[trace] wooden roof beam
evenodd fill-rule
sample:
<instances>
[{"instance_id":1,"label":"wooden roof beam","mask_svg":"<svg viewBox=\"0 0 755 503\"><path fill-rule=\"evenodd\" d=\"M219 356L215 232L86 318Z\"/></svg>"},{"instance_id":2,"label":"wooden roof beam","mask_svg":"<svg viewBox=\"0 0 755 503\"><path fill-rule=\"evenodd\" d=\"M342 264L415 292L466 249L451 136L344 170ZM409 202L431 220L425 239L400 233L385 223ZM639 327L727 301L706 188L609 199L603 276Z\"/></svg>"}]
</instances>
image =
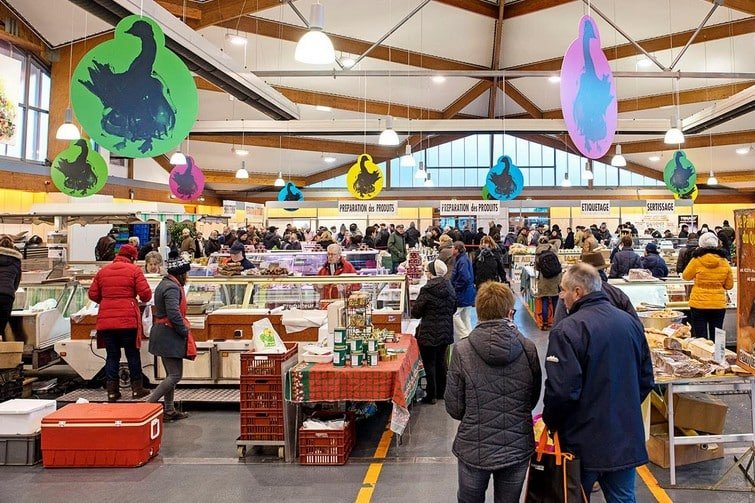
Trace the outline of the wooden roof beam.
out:
<instances>
[{"instance_id":1,"label":"wooden roof beam","mask_svg":"<svg viewBox=\"0 0 755 503\"><path fill-rule=\"evenodd\" d=\"M743 19L704 27L693 41L694 44L737 36L755 32L755 16ZM655 52L684 46L696 31L694 29L638 41L639 45L649 52ZM563 58L559 57L510 67L506 70L540 70L545 71L560 70ZM613 60L630 57L640 54L639 50L630 43L605 48L604 52L609 60Z\"/></svg>"},{"instance_id":2,"label":"wooden roof beam","mask_svg":"<svg viewBox=\"0 0 755 503\"><path fill-rule=\"evenodd\" d=\"M755 15L755 3L751 0L724 0L723 6L735 10L746 13L751 15ZM713 3L713 0L705 0L711 3Z\"/></svg>"},{"instance_id":3,"label":"wooden roof beam","mask_svg":"<svg viewBox=\"0 0 755 503\"><path fill-rule=\"evenodd\" d=\"M367 57L422 68L437 70L486 70L484 66L448 59L389 46L381 45L371 51ZM246 16L236 21L229 21L218 24L222 27L236 29L238 24L239 31L292 42L297 42L307 32L306 28L255 17ZM362 54L374 44L370 42L333 34L328 35L336 50L352 54Z\"/></svg>"},{"instance_id":4,"label":"wooden roof beam","mask_svg":"<svg viewBox=\"0 0 755 503\"><path fill-rule=\"evenodd\" d=\"M364 144L360 142L350 142L307 137L285 136L267 136L242 135L242 133L225 133L223 134L191 134L189 138L194 141L241 145L243 136L243 145L247 146L271 148L280 148L294 150L359 155L364 152ZM393 157L397 149L369 144L368 151L377 157Z\"/></svg>"},{"instance_id":5,"label":"wooden roof beam","mask_svg":"<svg viewBox=\"0 0 755 503\"><path fill-rule=\"evenodd\" d=\"M725 99L754 85L755 81L745 81L735 83L688 90L680 92L678 100L680 105L700 103ZM644 96L619 100L618 105L618 111L621 113L671 106L675 104L674 97L674 93L664 93L664 94ZM562 118L562 112L560 108L543 112L543 118L552 119Z\"/></svg>"},{"instance_id":6,"label":"wooden roof beam","mask_svg":"<svg viewBox=\"0 0 755 503\"><path fill-rule=\"evenodd\" d=\"M166 10L180 19L182 19L193 21L200 21L202 17L202 13L201 9L194 7L186 6L183 2L181 3L175 1L165 0L157 0L157 3Z\"/></svg>"},{"instance_id":7,"label":"wooden roof beam","mask_svg":"<svg viewBox=\"0 0 755 503\"><path fill-rule=\"evenodd\" d=\"M504 19L509 19L520 16L537 12L546 9L570 3L576 0L524 0L513 3L507 5ZM436 0L437 2L458 8L470 12L497 19L499 14L497 6L492 3L480 0ZM740 0L745 2L748 0Z\"/></svg>"},{"instance_id":8,"label":"wooden roof beam","mask_svg":"<svg viewBox=\"0 0 755 503\"><path fill-rule=\"evenodd\" d=\"M202 16L201 20L192 26L197 30L224 22L236 20L238 18L284 4L283 0L216 0L213 2L209 2L201 6Z\"/></svg>"},{"instance_id":9,"label":"wooden roof beam","mask_svg":"<svg viewBox=\"0 0 755 503\"><path fill-rule=\"evenodd\" d=\"M494 70L499 68L504 24L505 2L501 0L498 7L498 16L495 24L493 38L493 54L490 68ZM497 91L494 87L489 93L488 110L488 118L494 118L496 111ZM493 81L498 84L498 78Z\"/></svg>"},{"instance_id":10,"label":"wooden roof beam","mask_svg":"<svg viewBox=\"0 0 755 503\"><path fill-rule=\"evenodd\" d=\"M528 113L533 118L543 118L543 111L538 107L514 86L511 82L502 81L498 83L498 87L502 89L507 96L508 96Z\"/></svg>"},{"instance_id":11,"label":"wooden roof beam","mask_svg":"<svg viewBox=\"0 0 755 503\"><path fill-rule=\"evenodd\" d=\"M742 183L755 183L755 170L749 170L745 171L716 172L715 175L718 180L719 184Z\"/></svg>"},{"instance_id":12,"label":"wooden roof beam","mask_svg":"<svg viewBox=\"0 0 755 503\"><path fill-rule=\"evenodd\" d=\"M722 146L743 144L744 145L750 144L755 142L755 130L742 131L712 134L712 135L705 134L694 136L686 135L683 147L686 151L693 148L705 148L711 146ZM670 150L674 150L673 146L665 144L662 139L654 140L627 142L621 143L623 154L655 152Z\"/></svg>"},{"instance_id":13,"label":"wooden roof beam","mask_svg":"<svg viewBox=\"0 0 755 503\"><path fill-rule=\"evenodd\" d=\"M250 175L248 179L237 179L234 172L213 170L211 171L203 170L205 178L205 183L210 184L228 184L269 186L273 186L277 178L277 174L261 173L254 173L253 170L249 170ZM290 181L301 187L306 181L306 177L295 177L290 177Z\"/></svg>"}]
</instances>

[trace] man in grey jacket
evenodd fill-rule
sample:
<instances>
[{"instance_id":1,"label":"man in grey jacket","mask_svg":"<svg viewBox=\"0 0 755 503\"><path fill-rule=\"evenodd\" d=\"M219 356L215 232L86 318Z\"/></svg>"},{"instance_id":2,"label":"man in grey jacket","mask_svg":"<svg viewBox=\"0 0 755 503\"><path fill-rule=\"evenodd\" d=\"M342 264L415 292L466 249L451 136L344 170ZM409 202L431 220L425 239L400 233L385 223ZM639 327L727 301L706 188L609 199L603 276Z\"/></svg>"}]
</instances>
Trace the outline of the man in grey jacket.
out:
<instances>
[{"instance_id":1,"label":"man in grey jacket","mask_svg":"<svg viewBox=\"0 0 755 503\"><path fill-rule=\"evenodd\" d=\"M535 345L518 331L512 320L515 301L513 293L507 285L488 281L480 287L476 300L479 323L469 336L456 344L447 378L445 397L446 410L453 418L461 421L453 445L453 453L458 459L458 503L483 503L491 474L494 481L494 502L499 503L518 501L534 447L531 412L537 405L541 390L542 373Z\"/></svg>"}]
</instances>

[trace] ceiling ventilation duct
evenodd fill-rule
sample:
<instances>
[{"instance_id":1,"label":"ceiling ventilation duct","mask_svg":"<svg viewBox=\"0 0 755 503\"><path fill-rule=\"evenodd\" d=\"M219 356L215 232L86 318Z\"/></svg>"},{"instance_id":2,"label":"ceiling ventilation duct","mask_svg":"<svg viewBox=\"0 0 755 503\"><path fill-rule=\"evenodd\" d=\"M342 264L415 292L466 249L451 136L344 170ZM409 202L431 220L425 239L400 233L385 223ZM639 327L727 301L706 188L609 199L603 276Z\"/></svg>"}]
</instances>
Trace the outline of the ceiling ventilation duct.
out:
<instances>
[{"instance_id":1,"label":"ceiling ventilation duct","mask_svg":"<svg viewBox=\"0 0 755 503\"><path fill-rule=\"evenodd\" d=\"M751 112L755 109L755 84L726 99L719 101L714 104L687 118L682 120L682 126L685 134L697 134Z\"/></svg>"},{"instance_id":2,"label":"ceiling ventilation duct","mask_svg":"<svg viewBox=\"0 0 755 503\"><path fill-rule=\"evenodd\" d=\"M190 70L243 102L276 120L290 120L299 118L299 111L296 105L252 73L246 71L236 62L192 29L152 0L70 0L75 4L114 26L122 19L130 15L142 13L154 19L163 29L166 39L166 46L177 54L186 64Z\"/></svg>"}]
</instances>

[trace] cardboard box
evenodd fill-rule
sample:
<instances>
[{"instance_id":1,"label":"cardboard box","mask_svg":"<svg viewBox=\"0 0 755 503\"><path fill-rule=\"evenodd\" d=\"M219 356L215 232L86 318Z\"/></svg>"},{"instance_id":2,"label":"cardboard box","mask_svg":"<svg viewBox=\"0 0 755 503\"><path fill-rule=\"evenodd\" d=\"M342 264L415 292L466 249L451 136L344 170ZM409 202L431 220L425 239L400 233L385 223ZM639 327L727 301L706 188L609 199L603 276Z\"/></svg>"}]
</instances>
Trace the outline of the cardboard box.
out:
<instances>
[{"instance_id":1,"label":"cardboard box","mask_svg":"<svg viewBox=\"0 0 755 503\"><path fill-rule=\"evenodd\" d=\"M724 431L726 416L728 411L728 406L715 396L703 393L674 394L674 423L675 427L694 430L698 432L702 432L712 434L722 434Z\"/></svg>"},{"instance_id":2,"label":"cardboard box","mask_svg":"<svg viewBox=\"0 0 755 503\"><path fill-rule=\"evenodd\" d=\"M710 444L710 447L716 447L707 449L700 445L675 445L675 466L681 466L724 457L723 446L720 444ZM647 449L650 461L662 468L669 468L670 464L669 455L669 443L666 425L659 424L650 426L650 437L646 444Z\"/></svg>"}]
</instances>

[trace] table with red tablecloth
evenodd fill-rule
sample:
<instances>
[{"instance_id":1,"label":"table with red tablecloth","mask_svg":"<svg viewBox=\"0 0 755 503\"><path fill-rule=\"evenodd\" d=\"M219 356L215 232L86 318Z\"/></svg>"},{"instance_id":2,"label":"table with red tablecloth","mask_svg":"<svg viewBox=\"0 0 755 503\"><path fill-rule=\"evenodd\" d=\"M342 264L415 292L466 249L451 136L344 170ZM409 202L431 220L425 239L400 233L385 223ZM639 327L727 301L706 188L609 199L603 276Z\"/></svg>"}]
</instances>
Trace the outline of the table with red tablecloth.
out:
<instances>
[{"instance_id":1,"label":"table with red tablecloth","mask_svg":"<svg viewBox=\"0 0 755 503\"><path fill-rule=\"evenodd\" d=\"M330 363L300 363L291 369L287 380L286 399L295 403L350 401L391 401L393 405L393 413L391 428L394 432L401 434L408 421L408 405L414 397L421 373L422 367L417 341L412 335L403 334L398 343L386 343L386 349L401 350L395 360L379 362L378 366L344 367L337 367Z\"/></svg>"}]
</instances>

